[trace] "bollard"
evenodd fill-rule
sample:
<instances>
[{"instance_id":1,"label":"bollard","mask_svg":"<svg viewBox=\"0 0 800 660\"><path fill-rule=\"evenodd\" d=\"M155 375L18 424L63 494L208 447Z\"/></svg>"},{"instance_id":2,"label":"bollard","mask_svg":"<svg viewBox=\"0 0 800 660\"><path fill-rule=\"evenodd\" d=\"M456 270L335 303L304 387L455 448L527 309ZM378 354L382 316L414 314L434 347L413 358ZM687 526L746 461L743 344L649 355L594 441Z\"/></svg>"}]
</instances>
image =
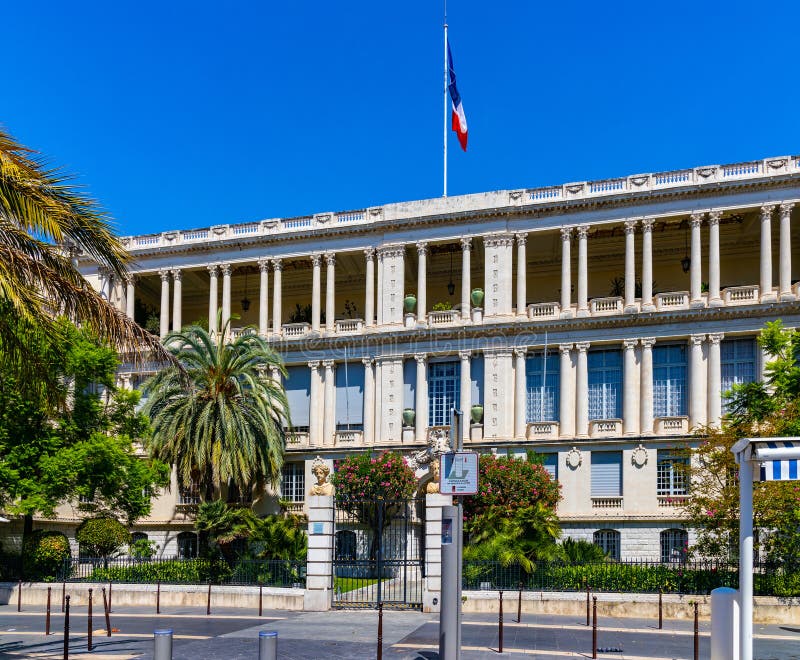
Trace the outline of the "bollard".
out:
<instances>
[{"instance_id":1,"label":"bollard","mask_svg":"<svg viewBox=\"0 0 800 660\"><path fill-rule=\"evenodd\" d=\"M694 603L694 660L699 660L699 635L698 612L698 604L696 600Z\"/></svg>"},{"instance_id":2,"label":"bollard","mask_svg":"<svg viewBox=\"0 0 800 660\"><path fill-rule=\"evenodd\" d=\"M211 614L211 583L209 582L208 586L207 607L207 613L206 611L207 616Z\"/></svg>"},{"instance_id":3,"label":"bollard","mask_svg":"<svg viewBox=\"0 0 800 660\"><path fill-rule=\"evenodd\" d=\"M160 615L160 579L157 583L157 592L156 613Z\"/></svg>"},{"instance_id":4,"label":"bollard","mask_svg":"<svg viewBox=\"0 0 800 660\"><path fill-rule=\"evenodd\" d=\"M726 587L719 587L711 591L711 641L710 660L728 660L732 658L739 658L739 606L737 590Z\"/></svg>"},{"instance_id":5,"label":"bollard","mask_svg":"<svg viewBox=\"0 0 800 660\"><path fill-rule=\"evenodd\" d=\"M112 582L113 581L109 580L108 591L108 605L107 609L109 613L113 610L111 610L112 604Z\"/></svg>"},{"instance_id":6,"label":"bollard","mask_svg":"<svg viewBox=\"0 0 800 660\"><path fill-rule=\"evenodd\" d=\"M377 660L382 660L383 634L383 603L379 603L378 608L378 628L377 651Z\"/></svg>"},{"instance_id":7,"label":"bollard","mask_svg":"<svg viewBox=\"0 0 800 660\"><path fill-rule=\"evenodd\" d=\"M46 624L45 629L46 627L45 633L48 637L50 633L51 606L51 587L48 587L47 590L46 616Z\"/></svg>"},{"instance_id":8,"label":"bollard","mask_svg":"<svg viewBox=\"0 0 800 660\"><path fill-rule=\"evenodd\" d=\"M498 652L501 653L503 652L503 592L501 589L499 592L499 637Z\"/></svg>"},{"instance_id":9,"label":"bollard","mask_svg":"<svg viewBox=\"0 0 800 660\"><path fill-rule=\"evenodd\" d=\"M262 615L263 610L262 606L263 604L262 591L262 586L263 585L259 584L259 601L258 616L261 617Z\"/></svg>"},{"instance_id":10,"label":"bollard","mask_svg":"<svg viewBox=\"0 0 800 660\"><path fill-rule=\"evenodd\" d=\"M522 581L519 581L518 590L519 588L518 595L518 606L517 619L517 623L521 623L521 613L522 591L523 585Z\"/></svg>"},{"instance_id":11,"label":"bollard","mask_svg":"<svg viewBox=\"0 0 800 660\"><path fill-rule=\"evenodd\" d=\"M586 591L586 626L588 627L590 624L590 588L587 582Z\"/></svg>"},{"instance_id":12,"label":"bollard","mask_svg":"<svg viewBox=\"0 0 800 660\"><path fill-rule=\"evenodd\" d=\"M259 631L259 660L277 660L277 651L278 633L275 631Z\"/></svg>"},{"instance_id":13,"label":"bollard","mask_svg":"<svg viewBox=\"0 0 800 660\"><path fill-rule=\"evenodd\" d=\"M63 656L63 660L68 660L69 654L69 613L70 615L69 606L70 596L65 596L64 625L64 635Z\"/></svg>"},{"instance_id":14,"label":"bollard","mask_svg":"<svg viewBox=\"0 0 800 660\"><path fill-rule=\"evenodd\" d=\"M154 660L172 660L173 634L173 630L171 629L154 630Z\"/></svg>"},{"instance_id":15,"label":"bollard","mask_svg":"<svg viewBox=\"0 0 800 660\"><path fill-rule=\"evenodd\" d=\"M61 612L64 613L65 609L65 604L66 586L66 582L62 580L62 587L61 608Z\"/></svg>"},{"instance_id":16,"label":"bollard","mask_svg":"<svg viewBox=\"0 0 800 660\"><path fill-rule=\"evenodd\" d=\"M106 592L104 587L101 593L103 593L104 609L106 628L108 637L111 637L110 614L110 597L107 603L106 598Z\"/></svg>"},{"instance_id":17,"label":"bollard","mask_svg":"<svg viewBox=\"0 0 800 660\"><path fill-rule=\"evenodd\" d=\"M88 632L87 647L89 652L93 651L92 628L92 593L93 589L89 588L88 591L88 607L87 616L88 620L87 624Z\"/></svg>"},{"instance_id":18,"label":"bollard","mask_svg":"<svg viewBox=\"0 0 800 660\"><path fill-rule=\"evenodd\" d=\"M22 586L22 582L21 578L18 582L18 596L17 611L21 613L21 604Z\"/></svg>"},{"instance_id":19,"label":"bollard","mask_svg":"<svg viewBox=\"0 0 800 660\"><path fill-rule=\"evenodd\" d=\"M662 602L663 590L659 587L658 604L658 630L662 629L663 625L662 608Z\"/></svg>"},{"instance_id":20,"label":"bollard","mask_svg":"<svg viewBox=\"0 0 800 660\"><path fill-rule=\"evenodd\" d=\"M592 658L595 659L597 658L597 597L593 595L592 618Z\"/></svg>"}]
</instances>

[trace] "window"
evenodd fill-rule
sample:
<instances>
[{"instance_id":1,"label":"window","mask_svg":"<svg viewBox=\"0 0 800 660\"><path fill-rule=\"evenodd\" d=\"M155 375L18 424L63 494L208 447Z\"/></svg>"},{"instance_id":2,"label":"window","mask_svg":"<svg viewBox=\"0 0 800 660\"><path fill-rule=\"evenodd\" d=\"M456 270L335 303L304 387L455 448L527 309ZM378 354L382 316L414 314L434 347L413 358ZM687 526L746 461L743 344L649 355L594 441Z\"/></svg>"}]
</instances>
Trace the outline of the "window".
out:
<instances>
[{"instance_id":1,"label":"window","mask_svg":"<svg viewBox=\"0 0 800 660\"><path fill-rule=\"evenodd\" d=\"M359 361L346 361L338 364L335 373L335 421L337 430L363 430L364 383L365 377L364 364Z\"/></svg>"},{"instance_id":2,"label":"window","mask_svg":"<svg viewBox=\"0 0 800 660\"><path fill-rule=\"evenodd\" d=\"M686 379L687 375L686 352L686 346L680 345L655 346L653 352L653 381L654 417L686 416L687 412Z\"/></svg>"},{"instance_id":3,"label":"window","mask_svg":"<svg viewBox=\"0 0 800 660\"><path fill-rule=\"evenodd\" d=\"M231 481L229 481L227 503L244 506L252 504L253 499L252 492L252 487L248 487L242 492L237 485Z\"/></svg>"},{"instance_id":4,"label":"window","mask_svg":"<svg viewBox=\"0 0 800 660\"><path fill-rule=\"evenodd\" d=\"M609 452L591 452L591 497L622 497L622 452L617 451Z\"/></svg>"},{"instance_id":5,"label":"window","mask_svg":"<svg viewBox=\"0 0 800 660\"><path fill-rule=\"evenodd\" d=\"M618 350L597 350L588 352L588 390L589 398L588 407L590 420L603 419L621 419L622 389L622 352Z\"/></svg>"},{"instance_id":6,"label":"window","mask_svg":"<svg viewBox=\"0 0 800 660\"><path fill-rule=\"evenodd\" d=\"M350 530L341 530L336 533L335 540L335 559L340 560L356 560L356 533Z\"/></svg>"},{"instance_id":7,"label":"window","mask_svg":"<svg viewBox=\"0 0 800 660\"><path fill-rule=\"evenodd\" d=\"M178 504L181 505L196 505L200 503L199 485L193 480L189 485L190 486L179 485Z\"/></svg>"},{"instance_id":8,"label":"window","mask_svg":"<svg viewBox=\"0 0 800 660\"><path fill-rule=\"evenodd\" d=\"M665 563L680 562L685 561L688 550L688 534L685 530L679 529L669 529L661 532L660 537L661 561Z\"/></svg>"},{"instance_id":9,"label":"window","mask_svg":"<svg viewBox=\"0 0 800 660\"><path fill-rule=\"evenodd\" d=\"M526 362L527 414L527 422L554 421L559 420L559 381L560 377L559 360L557 354L548 353L546 360L543 353L528 355Z\"/></svg>"},{"instance_id":10,"label":"window","mask_svg":"<svg viewBox=\"0 0 800 660\"><path fill-rule=\"evenodd\" d=\"M558 477L558 453L548 453L543 455L543 466L553 480L556 480Z\"/></svg>"},{"instance_id":11,"label":"window","mask_svg":"<svg viewBox=\"0 0 800 660\"><path fill-rule=\"evenodd\" d=\"M431 362L428 368L428 395L429 413L428 426L448 426L451 422L451 410L459 405L460 397L460 366L458 362Z\"/></svg>"},{"instance_id":12,"label":"window","mask_svg":"<svg viewBox=\"0 0 800 660\"><path fill-rule=\"evenodd\" d=\"M148 540L148 534L141 532L132 532L131 535L131 544L132 544L138 541L144 541Z\"/></svg>"},{"instance_id":13,"label":"window","mask_svg":"<svg viewBox=\"0 0 800 660\"><path fill-rule=\"evenodd\" d=\"M178 558L183 559L189 559L197 557L198 551L198 538L196 534L192 532L180 532L177 537Z\"/></svg>"},{"instance_id":14,"label":"window","mask_svg":"<svg viewBox=\"0 0 800 660\"><path fill-rule=\"evenodd\" d=\"M281 495L282 499L294 502L304 502L305 498L305 478L304 465L300 463L288 463L283 466L282 477Z\"/></svg>"},{"instance_id":15,"label":"window","mask_svg":"<svg viewBox=\"0 0 800 660\"><path fill-rule=\"evenodd\" d=\"M684 457L671 455L669 452L658 451L657 460L657 496L685 496L688 491L687 477L688 459Z\"/></svg>"},{"instance_id":16,"label":"window","mask_svg":"<svg viewBox=\"0 0 800 660\"><path fill-rule=\"evenodd\" d=\"M604 529L594 532L593 539L594 544L600 547L612 560L620 561L620 534L617 530Z\"/></svg>"},{"instance_id":17,"label":"window","mask_svg":"<svg viewBox=\"0 0 800 660\"><path fill-rule=\"evenodd\" d=\"M723 413L727 407L728 399L725 395L735 384L754 382L756 378L756 343L754 338L745 338L741 339L723 340L720 345L721 361L721 389Z\"/></svg>"}]
</instances>

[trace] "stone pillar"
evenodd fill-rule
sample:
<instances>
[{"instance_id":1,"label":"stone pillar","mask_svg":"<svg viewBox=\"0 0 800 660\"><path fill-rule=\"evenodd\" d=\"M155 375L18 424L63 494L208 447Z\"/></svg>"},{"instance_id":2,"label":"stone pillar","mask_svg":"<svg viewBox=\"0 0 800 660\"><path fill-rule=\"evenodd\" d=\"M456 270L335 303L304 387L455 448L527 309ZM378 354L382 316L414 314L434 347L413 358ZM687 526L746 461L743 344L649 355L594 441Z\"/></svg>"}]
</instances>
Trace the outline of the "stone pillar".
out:
<instances>
[{"instance_id":1,"label":"stone pillar","mask_svg":"<svg viewBox=\"0 0 800 660\"><path fill-rule=\"evenodd\" d=\"M636 379L635 380L636 362L635 349L638 343L638 339L624 339L623 345L623 434L629 436L639 434L639 423L637 407L640 397L635 387Z\"/></svg>"},{"instance_id":2,"label":"stone pillar","mask_svg":"<svg viewBox=\"0 0 800 660\"><path fill-rule=\"evenodd\" d=\"M650 312L655 311L655 307L653 303L653 285L652 242L654 219L650 218L645 218L642 222L642 289L641 312Z\"/></svg>"},{"instance_id":3,"label":"stone pillar","mask_svg":"<svg viewBox=\"0 0 800 660\"><path fill-rule=\"evenodd\" d=\"M383 325L383 260L381 252L376 250L377 258L377 305L376 307L377 325Z\"/></svg>"},{"instance_id":4,"label":"stone pillar","mask_svg":"<svg viewBox=\"0 0 800 660\"><path fill-rule=\"evenodd\" d=\"M321 363L324 368L324 397L323 420L323 446L333 446L335 438L335 373L333 360L325 360Z\"/></svg>"},{"instance_id":5,"label":"stone pillar","mask_svg":"<svg viewBox=\"0 0 800 660\"><path fill-rule=\"evenodd\" d=\"M416 368L415 407L415 442L424 442L426 438L426 429L428 425L428 407L427 384L427 355L424 353L415 354Z\"/></svg>"},{"instance_id":6,"label":"stone pillar","mask_svg":"<svg viewBox=\"0 0 800 660\"><path fill-rule=\"evenodd\" d=\"M779 275L779 295L781 301L790 301L795 299L791 289L791 211L794 205L793 203L784 203L780 205L780 252Z\"/></svg>"},{"instance_id":7,"label":"stone pillar","mask_svg":"<svg viewBox=\"0 0 800 660\"><path fill-rule=\"evenodd\" d=\"M625 221L624 225L625 239L625 250L624 313L635 313L637 310L635 300L635 233L638 220L632 219Z\"/></svg>"},{"instance_id":8,"label":"stone pillar","mask_svg":"<svg viewBox=\"0 0 800 660\"><path fill-rule=\"evenodd\" d=\"M425 576L423 584L423 611L427 613L439 612L441 603L441 555L442 507L452 505L452 495L426 494L425 533Z\"/></svg>"},{"instance_id":9,"label":"stone pillar","mask_svg":"<svg viewBox=\"0 0 800 660\"><path fill-rule=\"evenodd\" d=\"M272 259L272 265L274 273L273 294L273 334L277 337L281 335L282 329L282 259Z\"/></svg>"},{"instance_id":10,"label":"stone pillar","mask_svg":"<svg viewBox=\"0 0 800 660\"><path fill-rule=\"evenodd\" d=\"M325 257L327 270L326 271L326 331L331 334L335 329L335 256L334 252L326 252Z\"/></svg>"},{"instance_id":11,"label":"stone pillar","mask_svg":"<svg viewBox=\"0 0 800 660\"><path fill-rule=\"evenodd\" d=\"M689 430L705 425L707 420L707 412L706 393L707 387L703 362L703 345L705 338L704 334L691 335L689 340L690 354L689 393Z\"/></svg>"},{"instance_id":12,"label":"stone pillar","mask_svg":"<svg viewBox=\"0 0 800 660\"><path fill-rule=\"evenodd\" d=\"M322 254L312 254L310 256L312 263L312 282L311 305L312 310L311 315L311 330L318 333L320 329L321 309L321 270Z\"/></svg>"},{"instance_id":13,"label":"stone pillar","mask_svg":"<svg viewBox=\"0 0 800 660\"><path fill-rule=\"evenodd\" d=\"M380 402L376 407L376 442L385 443L400 443L402 439L403 378L403 361L401 357L392 356L376 358L377 371L378 375L376 387L376 401Z\"/></svg>"},{"instance_id":14,"label":"stone pillar","mask_svg":"<svg viewBox=\"0 0 800 660\"><path fill-rule=\"evenodd\" d=\"M514 386L512 353L510 349L500 349L492 348L484 350L484 440L496 438L507 439L513 438L514 430L513 418Z\"/></svg>"},{"instance_id":15,"label":"stone pillar","mask_svg":"<svg viewBox=\"0 0 800 660\"><path fill-rule=\"evenodd\" d=\"M513 240L510 234L495 234L484 237L485 259L485 295L484 304L485 316L512 315L512 270Z\"/></svg>"},{"instance_id":16,"label":"stone pillar","mask_svg":"<svg viewBox=\"0 0 800 660\"><path fill-rule=\"evenodd\" d=\"M404 245L389 245L379 248L378 253L382 263L381 269L381 297L379 304L382 311L382 324L402 325L404 321L403 315L404 283L405 267L404 263L405 249Z\"/></svg>"},{"instance_id":17,"label":"stone pillar","mask_svg":"<svg viewBox=\"0 0 800 660\"><path fill-rule=\"evenodd\" d=\"M471 314L471 266L470 262L471 252L471 237L462 237L460 241L462 249L462 267L461 290L461 308L462 319L468 321Z\"/></svg>"},{"instance_id":18,"label":"stone pillar","mask_svg":"<svg viewBox=\"0 0 800 660\"><path fill-rule=\"evenodd\" d=\"M652 338L641 338L642 351L641 356L640 391L640 433L643 435L649 435L654 432L653 421L653 364L652 349L656 340Z\"/></svg>"},{"instance_id":19,"label":"stone pillar","mask_svg":"<svg viewBox=\"0 0 800 660\"><path fill-rule=\"evenodd\" d=\"M578 241L578 275L577 298L577 317L583 317L589 316L588 297L588 225L580 225L576 230Z\"/></svg>"},{"instance_id":20,"label":"stone pillar","mask_svg":"<svg viewBox=\"0 0 800 660\"><path fill-rule=\"evenodd\" d=\"M182 329L182 271L179 269L172 270L173 282L173 319L172 321L173 331L178 332Z\"/></svg>"},{"instance_id":21,"label":"stone pillar","mask_svg":"<svg viewBox=\"0 0 800 660\"><path fill-rule=\"evenodd\" d=\"M127 292L125 282L117 276L115 279L115 286L117 301L118 303L116 307L122 312L125 312L127 308Z\"/></svg>"},{"instance_id":22,"label":"stone pillar","mask_svg":"<svg viewBox=\"0 0 800 660\"><path fill-rule=\"evenodd\" d=\"M527 269L526 246L527 233L517 233L515 236L517 244L517 270L516 293L517 300L516 311L517 316L527 317L527 300L526 287Z\"/></svg>"},{"instance_id":23,"label":"stone pillar","mask_svg":"<svg viewBox=\"0 0 800 660\"><path fill-rule=\"evenodd\" d=\"M417 243L418 262L417 283L417 319L418 323L422 324L426 323L427 303L426 299L427 287L427 265L428 243L423 241Z\"/></svg>"},{"instance_id":24,"label":"stone pillar","mask_svg":"<svg viewBox=\"0 0 800 660\"><path fill-rule=\"evenodd\" d=\"M307 502L308 508L308 546L306 586L303 607L304 611L326 611L330 609L331 603L330 587L332 583L332 566L334 539L334 508L332 496L308 496Z\"/></svg>"},{"instance_id":25,"label":"stone pillar","mask_svg":"<svg viewBox=\"0 0 800 660\"><path fill-rule=\"evenodd\" d=\"M321 409L320 402L320 372L319 374L320 361L316 360L314 361L309 361L308 365L311 371L310 376L310 397L309 420L309 443L311 447L318 447L322 445L321 438L321 426L320 413Z\"/></svg>"},{"instance_id":26,"label":"stone pillar","mask_svg":"<svg viewBox=\"0 0 800 660\"><path fill-rule=\"evenodd\" d=\"M721 215L721 211L712 211L709 215L708 223L709 227L709 256L708 275L709 279L708 284L709 288L708 293L708 303L710 307L717 307L722 306L723 302L720 295L720 270L721 266L719 242L719 223Z\"/></svg>"},{"instance_id":27,"label":"stone pillar","mask_svg":"<svg viewBox=\"0 0 800 660\"><path fill-rule=\"evenodd\" d=\"M708 415L708 425L720 428L722 414L721 379L721 356L720 343L724 337L724 333L710 333L708 337L707 391Z\"/></svg>"},{"instance_id":28,"label":"stone pillar","mask_svg":"<svg viewBox=\"0 0 800 660\"><path fill-rule=\"evenodd\" d=\"M515 420L514 431L514 435L516 439L525 439L527 428L527 391L526 368L526 362L527 348L514 348L515 361L514 416Z\"/></svg>"},{"instance_id":29,"label":"stone pillar","mask_svg":"<svg viewBox=\"0 0 800 660\"><path fill-rule=\"evenodd\" d=\"M365 444L373 444L375 440L374 434L375 400L375 384L372 358L362 358L362 362L364 366L364 387L363 410L363 438Z\"/></svg>"},{"instance_id":30,"label":"stone pillar","mask_svg":"<svg viewBox=\"0 0 800 660\"><path fill-rule=\"evenodd\" d=\"M577 351L577 362L576 379L577 383L576 406L576 433L577 437L584 438L588 437L589 433L588 404L588 357L587 353L590 343L588 342L579 342L575 344Z\"/></svg>"},{"instance_id":31,"label":"stone pillar","mask_svg":"<svg viewBox=\"0 0 800 660\"><path fill-rule=\"evenodd\" d=\"M209 265L207 268L209 272L210 276L209 303L209 332L213 338L218 332L217 322L218 314L218 275L219 269L218 265Z\"/></svg>"},{"instance_id":32,"label":"stone pillar","mask_svg":"<svg viewBox=\"0 0 800 660\"><path fill-rule=\"evenodd\" d=\"M107 290L109 274L109 270L105 267L102 266L98 268L99 288L99 293L100 297L108 301L108 295Z\"/></svg>"},{"instance_id":33,"label":"stone pillar","mask_svg":"<svg viewBox=\"0 0 800 660\"><path fill-rule=\"evenodd\" d=\"M771 223L772 215L775 205L769 204L761 207L761 234L760 257L760 286L761 302L773 302L777 299L772 290L772 254Z\"/></svg>"},{"instance_id":34,"label":"stone pillar","mask_svg":"<svg viewBox=\"0 0 800 660\"><path fill-rule=\"evenodd\" d=\"M222 264L221 269L223 277L222 292L222 327L220 330L225 332L226 338L230 336L230 329L228 326L231 314L231 278L232 268L230 264Z\"/></svg>"},{"instance_id":35,"label":"stone pillar","mask_svg":"<svg viewBox=\"0 0 800 660\"><path fill-rule=\"evenodd\" d=\"M269 274L269 259L264 257L258 260L258 264L260 272L259 307L259 333L263 338L267 335L269 330L268 317L268 296Z\"/></svg>"},{"instance_id":36,"label":"stone pillar","mask_svg":"<svg viewBox=\"0 0 800 660\"><path fill-rule=\"evenodd\" d=\"M569 318L573 316L571 305L571 252L570 243L572 227L562 227L560 231L562 242L561 299L561 318Z\"/></svg>"},{"instance_id":37,"label":"stone pillar","mask_svg":"<svg viewBox=\"0 0 800 660\"><path fill-rule=\"evenodd\" d=\"M134 319L135 309L135 277L131 275L128 275L125 280L126 284L126 314L130 319Z\"/></svg>"},{"instance_id":38,"label":"stone pillar","mask_svg":"<svg viewBox=\"0 0 800 660\"><path fill-rule=\"evenodd\" d=\"M158 270L161 280L161 295L160 318L160 337L163 339L169 332L169 305L170 301L169 290L169 284L170 270L166 269Z\"/></svg>"},{"instance_id":39,"label":"stone pillar","mask_svg":"<svg viewBox=\"0 0 800 660\"><path fill-rule=\"evenodd\" d=\"M575 433L575 423L576 419L575 410L575 393L573 388L574 380L571 352L573 345L570 343L559 344L560 360L560 419L559 428L561 437L574 437Z\"/></svg>"},{"instance_id":40,"label":"stone pillar","mask_svg":"<svg viewBox=\"0 0 800 660\"><path fill-rule=\"evenodd\" d=\"M694 213L690 215L691 237L690 290L690 306L695 307L701 307L705 305L702 298L702 266L701 243L701 229L704 213Z\"/></svg>"},{"instance_id":41,"label":"stone pillar","mask_svg":"<svg viewBox=\"0 0 800 660\"><path fill-rule=\"evenodd\" d=\"M471 419L471 351L467 350L459 350L460 366L460 400L459 404L463 414L462 419L463 421L461 431L462 441L466 442L470 439Z\"/></svg>"},{"instance_id":42,"label":"stone pillar","mask_svg":"<svg viewBox=\"0 0 800 660\"><path fill-rule=\"evenodd\" d=\"M365 323L366 327L373 327L375 323L375 259L375 252L374 248L370 247L364 250L366 261L365 306Z\"/></svg>"}]
</instances>

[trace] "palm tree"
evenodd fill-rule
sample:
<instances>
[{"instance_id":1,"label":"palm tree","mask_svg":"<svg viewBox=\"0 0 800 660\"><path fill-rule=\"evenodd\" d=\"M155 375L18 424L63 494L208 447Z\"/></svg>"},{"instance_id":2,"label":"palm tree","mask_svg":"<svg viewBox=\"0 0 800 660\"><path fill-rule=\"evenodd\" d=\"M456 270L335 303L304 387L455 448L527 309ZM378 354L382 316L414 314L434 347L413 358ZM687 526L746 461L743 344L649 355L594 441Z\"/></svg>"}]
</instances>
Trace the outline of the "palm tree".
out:
<instances>
[{"instance_id":1,"label":"palm tree","mask_svg":"<svg viewBox=\"0 0 800 660\"><path fill-rule=\"evenodd\" d=\"M275 368L286 375L281 359L263 338L254 333L243 333L231 342L225 341L230 326L227 322L216 344L202 327L190 326L182 331L169 334L163 341L177 363L162 370L146 382L143 389L148 399L145 409L151 420L153 432L148 445L152 455L176 466L179 479L186 487L194 480L209 501L219 492L222 484L233 483L242 493L257 485L277 485L283 464L284 428L290 424L288 404L283 386L268 375Z\"/></svg>"},{"instance_id":2,"label":"palm tree","mask_svg":"<svg viewBox=\"0 0 800 660\"><path fill-rule=\"evenodd\" d=\"M122 352L154 350L158 359L168 357L156 339L105 300L84 279L73 261L74 255L82 253L120 278L125 278L130 257L112 231L110 218L93 199L78 191L63 172L49 167L29 149L19 143L0 128L0 359L18 375L21 383L41 382L42 360L31 348L25 338L33 331L54 339L53 344L58 345L58 327L54 316L62 315L87 328ZM45 387L40 390L51 395L61 389Z\"/></svg>"}]
</instances>

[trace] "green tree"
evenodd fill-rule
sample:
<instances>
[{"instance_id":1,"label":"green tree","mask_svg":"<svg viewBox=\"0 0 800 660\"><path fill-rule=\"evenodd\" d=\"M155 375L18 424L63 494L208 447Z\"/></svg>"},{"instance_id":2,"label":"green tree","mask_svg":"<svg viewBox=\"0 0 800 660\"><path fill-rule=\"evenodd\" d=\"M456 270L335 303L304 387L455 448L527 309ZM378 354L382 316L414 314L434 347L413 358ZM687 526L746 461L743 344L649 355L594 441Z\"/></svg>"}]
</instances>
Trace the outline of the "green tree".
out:
<instances>
[{"instance_id":1,"label":"green tree","mask_svg":"<svg viewBox=\"0 0 800 660\"><path fill-rule=\"evenodd\" d=\"M38 530L24 539L22 551L23 569L26 578L31 580L51 578L55 576L63 565L71 556L70 546L67 538L62 532L51 530Z\"/></svg>"},{"instance_id":2,"label":"green tree","mask_svg":"<svg viewBox=\"0 0 800 660\"><path fill-rule=\"evenodd\" d=\"M102 558L104 562L104 567L108 568L108 559L116 554L122 547L130 542L130 535L126 527L117 520L110 517L87 518L76 528L76 539L90 556Z\"/></svg>"},{"instance_id":3,"label":"green tree","mask_svg":"<svg viewBox=\"0 0 800 660\"><path fill-rule=\"evenodd\" d=\"M271 515L259 520L257 527L250 540L250 552L256 558L260 559L301 560L305 559L307 554L308 540L306 531L307 521L301 516L291 514L286 516L280 515Z\"/></svg>"},{"instance_id":4,"label":"green tree","mask_svg":"<svg viewBox=\"0 0 800 660\"><path fill-rule=\"evenodd\" d=\"M195 325L165 337L165 344L179 366L166 367L144 385L148 398L145 408L154 430L147 446L153 456L176 466L179 480L186 486L196 479L207 500L211 500L224 483L233 483L242 493L256 485L277 484L281 474L285 438L284 428L290 425L288 402L282 384L269 377L273 367L286 374L280 357L263 338L254 333L242 333L235 340L214 342L208 332ZM226 324L221 335L226 336L230 328Z\"/></svg>"},{"instance_id":5,"label":"green tree","mask_svg":"<svg viewBox=\"0 0 800 660\"><path fill-rule=\"evenodd\" d=\"M231 507L221 500L214 500L201 503L198 509L195 521L195 527L199 533L203 550L207 552L209 540L217 546L226 560L230 561L234 558L237 541L247 541L254 533L258 524L258 517L251 509L242 507Z\"/></svg>"}]
</instances>

